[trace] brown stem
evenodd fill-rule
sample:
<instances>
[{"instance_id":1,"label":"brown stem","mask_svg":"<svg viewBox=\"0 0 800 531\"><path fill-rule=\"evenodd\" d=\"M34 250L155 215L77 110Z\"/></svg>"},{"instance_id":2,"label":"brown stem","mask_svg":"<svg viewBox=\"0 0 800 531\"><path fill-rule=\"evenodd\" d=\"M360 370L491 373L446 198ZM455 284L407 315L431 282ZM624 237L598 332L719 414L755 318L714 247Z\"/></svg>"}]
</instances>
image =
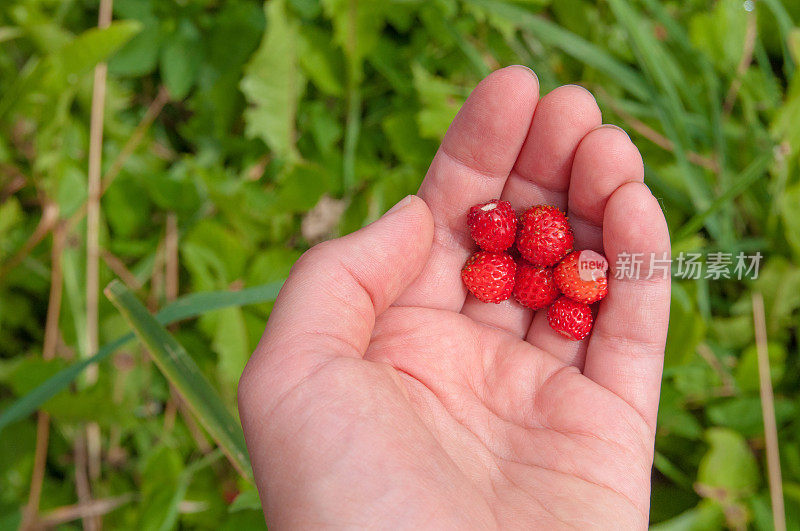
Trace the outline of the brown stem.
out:
<instances>
[{"instance_id":1,"label":"brown stem","mask_svg":"<svg viewBox=\"0 0 800 531\"><path fill-rule=\"evenodd\" d=\"M774 527L776 531L786 531L786 526L778 436L774 405L774 400L768 352L766 321L762 294L756 291L752 293L752 299L754 326L758 365L760 394L764 427L768 477Z\"/></svg>"},{"instance_id":2,"label":"brown stem","mask_svg":"<svg viewBox=\"0 0 800 531\"><path fill-rule=\"evenodd\" d=\"M85 431L81 430L76 436L74 442L75 477L76 489L80 505L86 505L92 502L91 492L89 480L87 473L87 464L88 458L86 448L86 442ZM83 527L85 531L96 531L100 529L100 522L98 516L87 514L81 516Z\"/></svg>"},{"instance_id":3,"label":"brown stem","mask_svg":"<svg viewBox=\"0 0 800 531\"><path fill-rule=\"evenodd\" d=\"M663 149L670 152L674 152L675 147L673 142L649 126L621 108L605 90L598 86L595 91L614 112L618 115L635 131L642 136ZM694 164L705 168L715 173L719 172L719 166L716 160L691 151L686 152L687 160Z\"/></svg>"},{"instance_id":4,"label":"brown stem","mask_svg":"<svg viewBox=\"0 0 800 531\"><path fill-rule=\"evenodd\" d=\"M53 234L53 242L51 248L51 279L42 356L46 361L55 357L59 331L58 327L60 314L63 285L63 273L61 265L61 259L66 240L66 230L64 225L60 223ZM49 436L49 414L40 410L37 417L37 434L34 458L34 464L28 501L23 517L21 529L33 528L37 520L46 465Z\"/></svg>"},{"instance_id":5,"label":"brown stem","mask_svg":"<svg viewBox=\"0 0 800 531\"><path fill-rule=\"evenodd\" d=\"M142 284L130 270L125 265L121 259L106 249L100 249L100 255L106 265L133 291L137 291L142 288Z\"/></svg>"},{"instance_id":6,"label":"brown stem","mask_svg":"<svg viewBox=\"0 0 800 531\"><path fill-rule=\"evenodd\" d=\"M127 493L116 497L93 500L85 504L79 504L60 507L49 511L41 516L40 523L44 526L53 527L67 523L71 521L88 517L97 517L109 513L118 508L130 502L135 498L133 493Z\"/></svg>"}]
</instances>

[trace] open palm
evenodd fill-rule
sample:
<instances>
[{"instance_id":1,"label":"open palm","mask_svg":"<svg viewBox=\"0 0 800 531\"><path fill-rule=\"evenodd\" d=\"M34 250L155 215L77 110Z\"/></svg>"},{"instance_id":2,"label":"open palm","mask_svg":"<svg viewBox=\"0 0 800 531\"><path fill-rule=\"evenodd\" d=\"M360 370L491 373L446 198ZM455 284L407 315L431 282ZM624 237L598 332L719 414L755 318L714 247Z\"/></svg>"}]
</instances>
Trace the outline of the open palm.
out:
<instances>
[{"instance_id":1,"label":"open palm","mask_svg":"<svg viewBox=\"0 0 800 531\"><path fill-rule=\"evenodd\" d=\"M658 204L644 184L641 156L622 130L601 126L600 112L591 94L577 86L562 86L539 100L538 80L525 68L511 67L494 72L475 89L453 122L416 197L407 198L378 221L353 234L315 246L298 261L277 300L265 332L240 382L238 403L268 524L279 527L484 528L644 528L647 524L655 422L669 307L669 278L661 272L647 278L650 253L661 259L670 248L666 225ZM575 234L575 247L604 251L612 266L608 297L601 303L592 335L580 343L566 340L548 327L544 312L531 312L512 300L497 305L480 303L464 290L459 271L472 249L465 218L469 206L500 196L519 209L543 202L567 209ZM643 253L644 263L639 278L613 278L615 260L622 253Z\"/></svg>"}]
</instances>

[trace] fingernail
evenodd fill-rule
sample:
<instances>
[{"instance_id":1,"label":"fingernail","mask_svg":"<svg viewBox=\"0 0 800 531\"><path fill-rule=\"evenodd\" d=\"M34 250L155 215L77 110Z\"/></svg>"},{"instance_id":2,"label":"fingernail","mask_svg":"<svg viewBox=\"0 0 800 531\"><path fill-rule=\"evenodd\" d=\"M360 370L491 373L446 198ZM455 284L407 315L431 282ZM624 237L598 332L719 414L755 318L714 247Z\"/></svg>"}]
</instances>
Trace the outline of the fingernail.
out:
<instances>
[{"instance_id":1,"label":"fingernail","mask_svg":"<svg viewBox=\"0 0 800 531\"><path fill-rule=\"evenodd\" d=\"M525 65L520 64L510 65L513 67L521 68L526 70L528 72L536 79L538 84L539 80L538 77L534 70L529 67Z\"/></svg>"},{"instance_id":2,"label":"fingernail","mask_svg":"<svg viewBox=\"0 0 800 531\"><path fill-rule=\"evenodd\" d=\"M407 195L384 214L385 217L393 213L395 213L401 210L410 204L412 200L413 195Z\"/></svg>"},{"instance_id":3,"label":"fingernail","mask_svg":"<svg viewBox=\"0 0 800 531\"><path fill-rule=\"evenodd\" d=\"M626 131L620 127L614 124L603 124L601 125L596 127L595 130L602 129L611 129L619 131L625 134L630 140L630 137Z\"/></svg>"},{"instance_id":4,"label":"fingernail","mask_svg":"<svg viewBox=\"0 0 800 531\"><path fill-rule=\"evenodd\" d=\"M595 105L597 105L595 96L594 95L590 90L585 87L581 85L575 84L566 84L556 88L555 90L561 90L570 87L579 89L589 95L595 103Z\"/></svg>"}]
</instances>

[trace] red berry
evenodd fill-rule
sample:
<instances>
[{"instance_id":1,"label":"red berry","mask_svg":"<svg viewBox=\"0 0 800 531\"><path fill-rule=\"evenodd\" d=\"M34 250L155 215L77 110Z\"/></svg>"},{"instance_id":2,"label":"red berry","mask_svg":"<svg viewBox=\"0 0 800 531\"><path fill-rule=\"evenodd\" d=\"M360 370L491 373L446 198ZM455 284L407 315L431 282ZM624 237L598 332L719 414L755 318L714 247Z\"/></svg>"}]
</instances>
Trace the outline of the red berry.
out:
<instances>
[{"instance_id":1,"label":"red berry","mask_svg":"<svg viewBox=\"0 0 800 531\"><path fill-rule=\"evenodd\" d=\"M555 283L552 268L541 268L533 265L525 261L521 261L517 266L513 295L519 303L536 311L549 305L558 297L560 293Z\"/></svg>"},{"instance_id":2,"label":"red berry","mask_svg":"<svg viewBox=\"0 0 800 531\"><path fill-rule=\"evenodd\" d=\"M509 202L498 199L479 204L470 208L467 219L471 235L474 240L484 251L500 252L504 251L513 245L516 236L517 216Z\"/></svg>"},{"instance_id":3,"label":"red berry","mask_svg":"<svg viewBox=\"0 0 800 531\"><path fill-rule=\"evenodd\" d=\"M593 320L591 309L587 304L577 302L566 297L561 297L549 307L547 315L549 324L552 328L563 336L571 340L580 340L586 337L591 331Z\"/></svg>"},{"instance_id":4,"label":"red berry","mask_svg":"<svg viewBox=\"0 0 800 531\"><path fill-rule=\"evenodd\" d=\"M516 265L513 259L507 253L497 253L485 251L479 251L471 256L465 264L461 272L462 280L475 297L484 302L498 303L509 298L513 290Z\"/></svg>"},{"instance_id":5,"label":"red berry","mask_svg":"<svg viewBox=\"0 0 800 531\"><path fill-rule=\"evenodd\" d=\"M567 218L558 208L547 205L538 205L524 212L521 218L517 246L522 256L532 264L542 267L554 266L560 260L572 249L573 241L573 233Z\"/></svg>"},{"instance_id":6,"label":"red berry","mask_svg":"<svg viewBox=\"0 0 800 531\"><path fill-rule=\"evenodd\" d=\"M608 264L605 257L593 251L585 250L572 252L556 266L554 275L556 284L564 295L578 302L589 304L599 301L608 294L608 284L606 274Z\"/></svg>"}]
</instances>

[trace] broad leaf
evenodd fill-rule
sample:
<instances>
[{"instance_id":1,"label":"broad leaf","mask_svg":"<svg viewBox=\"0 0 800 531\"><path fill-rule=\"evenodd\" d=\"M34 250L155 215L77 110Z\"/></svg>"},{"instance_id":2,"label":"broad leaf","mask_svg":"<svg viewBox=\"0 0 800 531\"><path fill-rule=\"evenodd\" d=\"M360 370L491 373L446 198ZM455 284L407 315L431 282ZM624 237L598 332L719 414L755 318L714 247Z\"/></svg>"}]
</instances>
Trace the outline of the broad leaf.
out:
<instances>
[{"instance_id":1,"label":"broad leaf","mask_svg":"<svg viewBox=\"0 0 800 531\"><path fill-rule=\"evenodd\" d=\"M291 160L300 158L296 145L296 115L299 100L304 90L306 80L300 69L298 56L299 40L298 23L287 15L284 0L274 0L264 4L268 26L261 44L247 66L240 86L250 106L245 112L246 128L247 135L261 139L280 157Z\"/></svg>"},{"instance_id":2,"label":"broad leaf","mask_svg":"<svg viewBox=\"0 0 800 531\"><path fill-rule=\"evenodd\" d=\"M732 430L724 428L709 428L705 435L710 447L708 451L702 459L699 465L697 480L703 485L721 490L721 496L727 500L737 499L755 492L760 483L760 474L755 458L743 436Z\"/></svg>"}]
</instances>

